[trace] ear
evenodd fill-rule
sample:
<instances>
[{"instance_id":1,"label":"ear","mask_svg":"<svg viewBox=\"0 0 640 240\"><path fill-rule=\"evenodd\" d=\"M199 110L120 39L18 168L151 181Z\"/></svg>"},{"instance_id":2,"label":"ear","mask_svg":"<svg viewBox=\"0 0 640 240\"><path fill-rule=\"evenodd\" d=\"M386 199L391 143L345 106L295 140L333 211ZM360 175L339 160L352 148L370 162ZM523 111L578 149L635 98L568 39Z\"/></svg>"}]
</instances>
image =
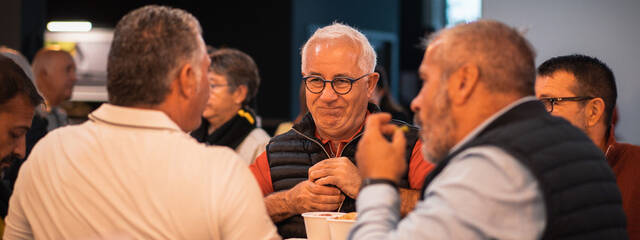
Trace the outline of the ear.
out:
<instances>
[{"instance_id":1,"label":"ear","mask_svg":"<svg viewBox=\"0 0 640 240\"><path fill-rule=\"evenodd\" d=\"M448 84L448 93L451 98L453 104L462 104L469 100L475 88L478 84L479 72L477 65L473 64L465 64L451 75L447 82Z\"/></svg>"},{"instance_id":2,"label":"ear","mask_svg":"<svg viewBox=\"0 0 640 240\"><path fill-rule=\"evenodd\" d=\"M367 84L367 98L371 98L372 95L376 88L376 85L379 80L379 73L375 72L374 72L368 76L367 79L368 79Z\"/></svg>"},{"instance_id":3,"label":"ear","mask_svg":"<svg viewBox=\"0 0 640 240\"><path fill-rule=\"evenodd\" d=\"M176 89L179 95L188 98L193 95L197 93L197 84L198 80L196 71L191 63L187 62L179 69L178 75L176 80L174 81Z\"/></svg>"},{"instance_id":4,"label":"ear","mask_svg":"<svg viewBox=\"0 0 640 240\"><path fill-rule=\"evenodd\" d=\"M605 110L605 104L603 99L601 98L595 98L588 101L585 107L585 116L586 122L588 127L592 127L598 124L603 118Z\"/></svg>"},{"instance_id":5,"label":"ear","mask_svg":"<svg viewBox=\"0 0 640 240\"><path fill-rule=\"evenodd\" d=\"M239 85L241 86L237 86L235 90L232 94L232 96L234 103L241 105L247 97L248 89L246 85Z\"/></svg>"}]
</instances>

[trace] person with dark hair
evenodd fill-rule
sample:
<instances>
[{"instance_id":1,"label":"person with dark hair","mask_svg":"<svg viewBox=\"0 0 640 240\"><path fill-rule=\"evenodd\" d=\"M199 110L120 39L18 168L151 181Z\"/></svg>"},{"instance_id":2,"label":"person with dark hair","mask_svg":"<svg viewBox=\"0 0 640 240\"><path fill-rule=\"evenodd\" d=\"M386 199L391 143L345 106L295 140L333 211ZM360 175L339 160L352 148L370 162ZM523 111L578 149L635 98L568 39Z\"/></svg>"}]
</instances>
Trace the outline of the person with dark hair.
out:
<instances>
[{"instance_id":1,"label":"person with dark hair","mask_svg":"<svg viewBox=\"0 0 640 240\"><path fill-rule=\"evenodd\" d=\"M107 63L107 85L109 101L89 115L89 120L80 125L61 127L47 134L36 146L21 168L10 203L3 239L266 239L279 239L275 226L269 219L259 189L247 167L236 153L225 147L206 146L198 143L186 133L198 127L210 92L207 77L210 60L207 54L199 22L192 14L180 9L151 5L128 12L116 25Z\"/></svg>"},{"instance_id":2,"label":"person with dark hair","mask_svg":"<svg viewBox=\"0 0 640 240\"><path fill-rule=\"evenodd\" d=\"M34 85L23 70L10 58L0 55L0 173L4 178L5 170L10 167L15 159L21 159L25 157L26 153L26 145L25 136L31 125L34 114L35 108L42 103L43 99L38 93ZM0 183L0 217L0 233L4 225L4 218L7 214L8 203L11 192L8 186Z\"/></svg>"},{"instance_id":3,"label":"person with dark hair","mask_svg":"<svg viewBox=\"0 0 640 240\"><path fill-rule=\"evenodd\" d=\"M24 159L13 158L11 162L11 166L3 172L2 181L8 189L13 189L13 185L15 182L20 166L29 154L34 145L47 133L48 121L46 118L38 114L39 110L46 108L41 104L36 106L35 113L30 127L25 136L26 140L26 150ZM4 46L0 46L0 55L3 55L13 60L24 71L31 82L35 85L35 81L33 78L33 74L30 63L28 61L21 53L13 49ZM5 211L5 215L0 216L3 218L7 215Z\"/></svg>"},{"instance_id":4,"label":"person with dark hair","mask_svg":"<svg viewBox=\"0 0 640 240\"><path fill-rule=\"evenodd\" d=\"M376 85L376 89L369 100L370 102L379 106L382 112L386 112L391 114L393 119L400 120L409 123L409 118L407 113L403 107L397 103L393 97L390 92L388 75L385 69L380 65L376 65L375 70L380 76L378 81Z\"/></svg>"},{"instance_id":5,"label":"person with dark hair","mask_svg":"<svg viewBox=\"0 0 640 240\"><path fill-rule=\"evenodd\" d=\"M256 96L260 85L260 78L256 64L250 56L236 49L219 49L210 53L211 64L209 68L208 79L211 91L207 105L204 109L202 123L199 128L191 132L191 136L204 143L229 147L235 150L247 164L251 164L264 149L270 137L263 129L258 127L258 119L250 104Z\"/></svg>"},{"instance_id":6,"label":"person with dark hair","mask_svg":"<svg viewBox=\"0 0 640 240\"><path fill-rule=\"evenodd\" d=\"M440 30L431 38L419 69L423 85L418 96L412 101L412 109L420 120L425 158L436 163L437 167L426 178L421 200L413 211L403 219L399 218L396 185L406 168L403 160L406 141L401 129L389 123L389 114L378 114L370 116L356 154L356 158L364 184L357 201L358 218L348 238L353 240L398 239L627 239L624 213L614 175L604 160L604 156L585 134L563 119L551 116L534 96L535 68L534 62L535 54L529 42L515 29L497 21L481 20Z\"/></svg>"},{"instance_id":7,"label":"person with dark hair","mask_svg":"<svg viewBox=\"0 0 640 240\"><path fill-rule=\"evenodd\" d=\"M627 228L630 239L640 239L640 173L640 146L617 142L615 138L615 112L617 96L617 89L613 72L605 63L596 58L578 54L554 57L544 62L538 68L538 74L535 86L536 95L544 104L548 112L555 116L563 117L586 134L601 151L605 153L606 159L616 176L622 197L622 204L627 216Z\"/></svg>"}]
</instances>

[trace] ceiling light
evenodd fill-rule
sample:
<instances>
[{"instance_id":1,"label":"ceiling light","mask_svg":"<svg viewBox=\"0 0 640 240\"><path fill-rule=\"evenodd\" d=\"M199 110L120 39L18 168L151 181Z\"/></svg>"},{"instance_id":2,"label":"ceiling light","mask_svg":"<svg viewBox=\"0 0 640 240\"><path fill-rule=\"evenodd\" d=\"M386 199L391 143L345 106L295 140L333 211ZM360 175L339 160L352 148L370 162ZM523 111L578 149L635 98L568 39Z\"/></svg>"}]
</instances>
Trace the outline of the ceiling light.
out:
<instances>
[{"instance_id":1,"label":"ceiling light","mask_svg":"<svg viewBox=\"0 0 640 240\"><path fill-rule=\"evenodd\" d=\"M91 30L92 26L91 22L85 21L52 21L47 24L47 30L51 31L52 32L87 32Z\"/></svg>"}]
</instances>

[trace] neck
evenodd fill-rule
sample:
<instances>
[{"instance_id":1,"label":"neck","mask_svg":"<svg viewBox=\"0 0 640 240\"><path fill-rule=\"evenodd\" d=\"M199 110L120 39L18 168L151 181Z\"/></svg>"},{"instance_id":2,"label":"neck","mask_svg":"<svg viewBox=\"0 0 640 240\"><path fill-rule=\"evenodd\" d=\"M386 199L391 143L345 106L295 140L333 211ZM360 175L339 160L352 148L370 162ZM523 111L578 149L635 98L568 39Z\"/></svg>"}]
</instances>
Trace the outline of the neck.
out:
<instances>
[{"instance_id":1,"label":"neck","mask_svg":"<svg viewBox=\"0 0 640 240\"><path fill-rule=\"evenodd\" d=\"M232 118L236 116L241 107L240 105L239 105L235 107L225 115L221 116L220 116L216 119L215 117L207 119L210 125L209 126L208 133L210 134L232 119Z\"/></svg>"},{"instance_id":2,"label":"neck","mask_svg":"<svg viewBox=\"0 0 640 240\"><path fill-rule=\"evenodd\" d=\"M599 125L605 125L603 124L598 124L598 126L592 128L585 131L589 137L593 142L602 152L606 152L606 150L608 146L608 140L605 135L606 135L606 128L605 128ZM612 134L614 133L609 133Z\"/></svg>"},{"instance_id":3,"label":"neck","mask_svg":"<svg viewBox=\"0 0 640 240\"><path fill-rule=\"evenodd\" d=\"M50 93L45 91L41 91L42 94L46 104L49 107L55 107L59 106L62 101L61 100L54 97L52 93L51 95Z\"/></svg>"},{"instance_id":4,"label":"neck","mask_svg":"<svg viewBox=\"0 0 640 240\"><path fill-rule=\"evenodd\" d=\"M454 116L454 121L456 124L455 129L455 144L461 141L477 127L499 111L521 98L523 97L521 96L501 95L493 93L494 97L490 98L470 99L468 105L459 108L453 107L452 113Z\"/></svg>"},{"instance_id":5,"label":"neck","mask_svg":"<svg viewBox=\"0 0 640 240\"><path fill-rule=\"evenodd\" d=\"M171 101L165 101L157 105L141 104L133 105L128 107L143 109L153 110L160 111L164 113L175 123L180 127L182 131L187 132L194 130L186 128L187 119L185 119L184 114L181 114L181 111L175 109L182 109L178 108L171 103Z\"/></svg>"}]
</instances>

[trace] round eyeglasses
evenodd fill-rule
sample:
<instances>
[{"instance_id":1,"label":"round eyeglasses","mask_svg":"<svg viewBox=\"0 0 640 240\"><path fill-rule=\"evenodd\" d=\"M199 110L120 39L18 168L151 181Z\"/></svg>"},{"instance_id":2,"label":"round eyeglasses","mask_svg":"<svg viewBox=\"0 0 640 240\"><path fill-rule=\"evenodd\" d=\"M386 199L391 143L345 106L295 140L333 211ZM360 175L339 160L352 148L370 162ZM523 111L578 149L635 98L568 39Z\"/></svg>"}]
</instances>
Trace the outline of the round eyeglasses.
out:
<instances>
[{"instance_id":1,"label":"round eyeglasses","mask_svg":"<svg viewBox=\"0 0 640 240\"><path fill-rule=\"evenodd\" d=\"M354 79L347 77L340 76L336 77L332 80L325 80L322 76L312 75L303 77L303 80L307 89L311 92L317 94L321 93L324 89L327 82L329 82L336 93L340 95L344 95L349 93L352 89L353 83L363 78L368 76L373 73L368 73Z\"/></svg>"},{"instance_id":2,"label":"round eyeglasses","mask_svg":"<svg viewBox=\"0 0 640 240\"><path fill-rule=\"evenodd\" d=\"M594 99L596 97L584 96L577 96L575 97L553 97L539 98L539 99L544 105L547 111L547 112L551 113L554 109L554 105L558 103L558 102L567 101L576 101L576 102Z\"/></svg>"}]
</instances>

